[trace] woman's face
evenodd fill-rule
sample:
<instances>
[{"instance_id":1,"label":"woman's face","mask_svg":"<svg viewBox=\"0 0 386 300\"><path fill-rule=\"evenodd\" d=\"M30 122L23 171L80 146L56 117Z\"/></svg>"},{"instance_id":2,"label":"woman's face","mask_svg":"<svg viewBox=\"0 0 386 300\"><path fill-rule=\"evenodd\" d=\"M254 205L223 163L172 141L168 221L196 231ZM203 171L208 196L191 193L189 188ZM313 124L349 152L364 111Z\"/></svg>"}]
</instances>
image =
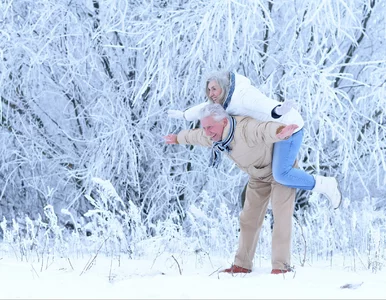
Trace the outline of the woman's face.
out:
<instances>
[{"instance_id":1,"label":"woman's face","mask_svg":"<svg viewBox=\"0 0 386 300\"><path fill-rule=\"evenodd\" d=\"M215 103L222 104L221 102L220 95L222 94L222 90L217 81L213 80L207 84L209 98Z\"/></svg>"}]
</instances>

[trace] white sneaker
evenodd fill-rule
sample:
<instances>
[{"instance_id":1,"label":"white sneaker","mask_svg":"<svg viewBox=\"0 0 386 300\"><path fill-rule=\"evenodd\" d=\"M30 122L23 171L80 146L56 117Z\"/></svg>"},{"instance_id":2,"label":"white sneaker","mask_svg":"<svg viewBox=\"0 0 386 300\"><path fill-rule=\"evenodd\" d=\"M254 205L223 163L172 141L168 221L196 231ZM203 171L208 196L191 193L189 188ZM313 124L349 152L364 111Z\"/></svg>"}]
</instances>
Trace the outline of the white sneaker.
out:
<instances>
[{"instance_id":1,"label":"white sneaker","mask_svg":"<svg viewBox=\"0 0 386 300\"><path fill-rule=\"evenodd\" d=\"M315 176L315 182L316 180L315 186L312 191L314 191L320 193L324 195L328 198L331 203L333 208L336 209L340 206L342 198L336 178L333 177Z\"/></svg>"}]
</instances>

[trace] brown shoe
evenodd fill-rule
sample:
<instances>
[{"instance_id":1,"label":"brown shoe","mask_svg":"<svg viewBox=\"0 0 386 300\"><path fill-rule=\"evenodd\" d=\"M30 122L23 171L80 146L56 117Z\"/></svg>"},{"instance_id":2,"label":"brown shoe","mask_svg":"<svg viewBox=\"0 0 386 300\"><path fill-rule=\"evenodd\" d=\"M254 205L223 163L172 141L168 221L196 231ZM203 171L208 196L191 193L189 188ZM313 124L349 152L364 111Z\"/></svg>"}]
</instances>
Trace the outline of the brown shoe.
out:
<instances>
[{"instance_id":1,"label":"brown shoe","mask_svg":"<svg viewBox=\"0 0 386 300\"><path fill-rule=\"evenodd\" d=\"M230 268L226 269L225 268L222 272L234 274L232 273L251 273L252 271L252 270L241 267L236 265L232 265Z\"/></svg>"},{"instance_id":2,"label":"brown shoe","mask_svg":"<svg viewBox=\"0 0 386 300\"><path fill-rule=\"evenodd\" d=\"M291 270L285 269L281 270L283 269L272 269L271 274L283 274L289 272L291 272Z\"/></svg>"}]
</instances>

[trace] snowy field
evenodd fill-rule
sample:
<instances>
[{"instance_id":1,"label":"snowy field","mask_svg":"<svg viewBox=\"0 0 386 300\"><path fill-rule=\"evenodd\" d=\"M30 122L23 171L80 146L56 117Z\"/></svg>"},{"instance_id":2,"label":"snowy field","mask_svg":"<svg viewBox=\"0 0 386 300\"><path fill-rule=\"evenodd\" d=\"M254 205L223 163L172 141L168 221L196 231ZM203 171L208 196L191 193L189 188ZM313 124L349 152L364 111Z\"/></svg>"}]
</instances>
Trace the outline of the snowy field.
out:
<instances>
[{"instance_id":1,"label":"snowy field","mask_svg":"<svg viewBox=\"0 0 386 300\"><path fill-rule=\"evenodd\" d=\"M338 265L331 267L329 262L318 262L303 267L295 265L295 272L282 275L271 275L268 261L258 263L250 274L234 276L217 272L218 269L228 267L232 261L213 258L206 255L180 256L171 254L144 260L133 260L123 257L113 259L97 255L83 258L58 259L41 262L21 262L8 256L0 255L0 280L1 284L0 299L158 299L291 299L386 299L386 274L384 270L373 273L358 265L356 272Z\"/></svg>"}]
</instances>

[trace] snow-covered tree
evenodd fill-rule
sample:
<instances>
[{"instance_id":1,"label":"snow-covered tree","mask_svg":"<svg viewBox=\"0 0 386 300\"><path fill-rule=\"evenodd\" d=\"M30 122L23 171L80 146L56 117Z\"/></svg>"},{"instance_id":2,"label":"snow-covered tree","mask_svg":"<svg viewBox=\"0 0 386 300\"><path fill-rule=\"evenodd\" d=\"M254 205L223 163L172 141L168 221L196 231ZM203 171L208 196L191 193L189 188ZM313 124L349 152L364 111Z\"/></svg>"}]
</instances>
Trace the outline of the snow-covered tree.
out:
<instances>
[{"instance_id":1,"label":"snow-covered tree","mask_svg":"<svg viewBox=\"0 0 386 300\"><path fill-rule=\"evenodd\" d=\"M1 99L0 212L4 217L24 219L24 213L35 219L50 204L60 216L61 208L81 216L93 207L88 200L96 191L92 178L109 180L123 200L134 204L140 209L144 224L151 225L175 212L184 221L189 207L211 211L210 216L225 203L236 216L240 207L240 196L246 177L227 159L218 170L208 168L208 150L196 147L166 146L161 139L164 134L199 125L166 118L166 109L183 109L205 100L203 80L207 73L220 69L234 70L250 78L255 86L268 96L279 100L294 99L305 121L306 134L299 158L299 165L308 172L336 176L341 182L344 195L353 203L366 200L368 211L385 208L386 164L385 160L386 52L385 2L373 0L280 1L220 0L151 0L137 1L115 0L59 1L55 0L17 1L4 0L0 4L0 93ZM352 213L350 204L346 204L343 219L349 219ZM299 192L299 203L307 201L309 193Z\"/></svg>"}]
</instances>

